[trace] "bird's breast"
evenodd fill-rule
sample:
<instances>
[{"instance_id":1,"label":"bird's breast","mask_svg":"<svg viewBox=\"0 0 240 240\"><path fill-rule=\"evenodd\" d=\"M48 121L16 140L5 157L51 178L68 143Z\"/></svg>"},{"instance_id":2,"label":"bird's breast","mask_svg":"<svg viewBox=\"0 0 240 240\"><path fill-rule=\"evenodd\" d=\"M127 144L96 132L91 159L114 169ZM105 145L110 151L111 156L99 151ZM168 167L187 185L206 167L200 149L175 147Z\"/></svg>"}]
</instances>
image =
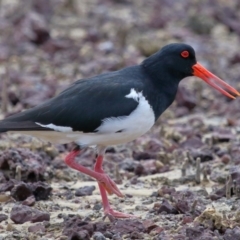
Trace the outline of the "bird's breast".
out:
<instances>
[{"instance_id":1,"label":"bird's breast","mask_svg":"<svg viewBox=\"0 0 240 240\"><path fill-rule=\"evenodd\" d=\"M143 95L142 92L138 92L133 89L131 89L130 93L125 97L132 98L138 102L138 107L127 116L112 117L108 118L102 120L102 124L96 129L96 133L92 134L93 133L87 133L79 139L79 143L85 145L83 144L92 145L102 145L104 146L120 144L131 141L144 134L154 125L155 120L155 116L152 108L149 103Z\"/></svg>"}]
</instances>

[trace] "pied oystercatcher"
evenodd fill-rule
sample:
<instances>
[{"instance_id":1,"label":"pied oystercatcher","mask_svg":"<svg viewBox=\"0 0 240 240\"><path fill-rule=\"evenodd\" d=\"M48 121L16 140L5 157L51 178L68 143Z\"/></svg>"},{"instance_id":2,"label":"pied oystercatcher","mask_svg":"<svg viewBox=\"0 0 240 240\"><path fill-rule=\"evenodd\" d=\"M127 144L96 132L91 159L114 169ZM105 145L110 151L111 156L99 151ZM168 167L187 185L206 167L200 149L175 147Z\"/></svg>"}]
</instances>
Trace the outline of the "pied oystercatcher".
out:
<instances>
[{"instance_id":1,"label":"pied oystercatcher","mask_svg":"<svg viewBox=\"0 0 240 240\"><path fill-rule=\"evenodd\" d=\"M88 175L97 180L103 203L104 213L116 217L131 217L131 215L115 211L110 207L107 194L115 194L121 198L123 195L115 184L103 170L102 165L104 154L107 146L111 145L122 144L133 140L147 132L154 124L159 117L172 103L176 95L179 82L184 78L190 76L197 76L226 96L233 98L240 95L238 91L233 88L214 75L197 62L194 50L190 45L176 43L167 45L138 65L124 68L118 71L106 73L87 79L79 80L74 83L68 88L55 97L35 107L20 113L14 115L0 121L0 132L20 132L38 137L53 143L62 143L75 142L79 147L68 154L64 162L70 167ZM75 161L75 157L83 147L89 146L96 146L98 151L98 155L96 159L96 163L93 170L86 168Z\"/></svg>"}]
</instances>

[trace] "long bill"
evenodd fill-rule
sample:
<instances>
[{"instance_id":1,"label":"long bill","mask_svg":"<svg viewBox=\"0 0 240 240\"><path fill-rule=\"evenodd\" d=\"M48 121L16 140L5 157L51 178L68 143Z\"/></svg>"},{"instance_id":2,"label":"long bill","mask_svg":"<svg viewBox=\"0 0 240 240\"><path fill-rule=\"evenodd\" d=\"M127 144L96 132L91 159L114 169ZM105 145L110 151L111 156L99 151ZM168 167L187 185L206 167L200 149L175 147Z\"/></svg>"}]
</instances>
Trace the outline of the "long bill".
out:
<instances>
[{"instance_id":1,"label":"long bill","mask_svg":"<svg viewBox=\"0 0 240 240\"><path fill-rule=\"evenodd\" d=\"M240 93L235 89L225 82L213 74L200 64L198 63L197 63L192 67L193 69L193 75L198 77L205 81L205 82L211 86L216 89L224 95L230 98L235 99L235 95L240 96ZM233 93L234 95L232 95Z\"/></svg>"}]
</instances>

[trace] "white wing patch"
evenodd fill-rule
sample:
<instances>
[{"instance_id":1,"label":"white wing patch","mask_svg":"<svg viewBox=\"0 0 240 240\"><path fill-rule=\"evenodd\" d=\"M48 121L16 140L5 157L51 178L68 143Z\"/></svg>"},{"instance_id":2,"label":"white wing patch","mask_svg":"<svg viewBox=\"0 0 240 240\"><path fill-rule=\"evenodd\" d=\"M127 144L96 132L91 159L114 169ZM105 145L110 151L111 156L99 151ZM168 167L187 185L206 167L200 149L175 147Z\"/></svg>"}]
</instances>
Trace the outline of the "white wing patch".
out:
<instances>
[{"instance_id":1,"label":"white wing patch","mask_svg":"<svg viewBox=\"0 0 240 240\"><path fill-rule=\"evenodd\" d=\"M145 99L142 94L142 92L138 92L138 93L132 88L129 94L124 97L128 98L132 98L136 101L139 102L140 99L143 98Z\"/></svg>"},{"instance_id":2,"label":"white wing patch","mask_svg":"<svg viewBox=\"0 0 240 240\"><path fill-rule=\"evenodd\" d=\"M41 126L42 127L53 129L54 131L63 132L71 132L73 131L71 127L57 126L51 123L51 124L44 125L39 123L35 122L36 124Z\"/></svg>"}]
</instances>

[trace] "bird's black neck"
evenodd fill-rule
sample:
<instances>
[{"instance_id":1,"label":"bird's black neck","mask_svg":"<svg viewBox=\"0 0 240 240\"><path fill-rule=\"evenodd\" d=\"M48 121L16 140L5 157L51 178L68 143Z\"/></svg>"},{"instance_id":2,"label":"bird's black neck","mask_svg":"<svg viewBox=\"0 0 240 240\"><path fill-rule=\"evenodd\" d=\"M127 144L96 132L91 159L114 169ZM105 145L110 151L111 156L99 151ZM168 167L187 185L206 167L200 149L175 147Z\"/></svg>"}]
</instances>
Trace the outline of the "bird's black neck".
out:
<instances>
[{"instance_id":1,"label":"bird's black neck","mask_svg":"<svg viewBox=\"0 0 240 240\"><path fill-rule=\"evenodd\" d=\"M148 87L146 91L149 91L146 94L155 114L155 119L157 120L162 113L171 105L175 98L177 91L180 80L181 82L181 77L178 75L175 76L171 71L167 71L166 69L161 69L156 66L147 64L155 64L153 60L149 63L147 62L143 62L142 67L148 77L148 85L150 81L151 83L151 87Z\"/></svg>"}]
</instances>

